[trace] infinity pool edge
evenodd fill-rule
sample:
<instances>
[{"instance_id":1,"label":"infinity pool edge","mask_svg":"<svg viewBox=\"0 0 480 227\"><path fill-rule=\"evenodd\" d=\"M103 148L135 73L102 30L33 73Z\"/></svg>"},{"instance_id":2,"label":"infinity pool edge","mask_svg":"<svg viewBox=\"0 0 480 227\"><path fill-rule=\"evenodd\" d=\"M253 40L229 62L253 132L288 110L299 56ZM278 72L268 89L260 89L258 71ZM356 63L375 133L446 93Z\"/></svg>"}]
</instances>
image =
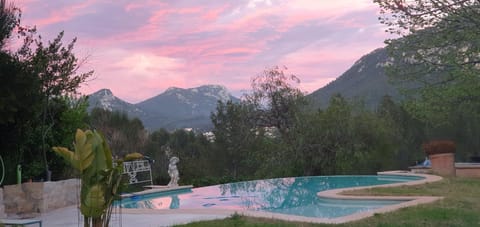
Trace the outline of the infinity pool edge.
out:
<instances>
[{"instance_id":1,"label":"infinity pool edge","mask_svg":"<svg viewBox=\"0 0 480 227\"><path fill-rule=\"evenodd\" d=\"M395 187L407 185L416 185L439 181L442 177L434 175L413 173L405 171L387 171L385 172L378 172L377 175L387 175L414 176L423 177L423 179L415 180L411 181L380 185L353 187L327 190L318 192L317 195L322 198L337 199L362 200L395 200L404 201L397 204L384 206L380 208L368 211L364 211L340 217L332 218L319 218L277 213L262 211L243 210L211 209L185 209L165 210L143 209L136 208L132 209L126 208L122 208L122 213L131 214L192 214L225 215L227 216L237 214L253 217L277 219L286 221L305 222L315 223L338 224L355 221L369 217L379 213L385 213L394 211L401 208L434 202L444 197L426 196L364 196L344 195L340 194L349 191L385 187Z\"/></svg>"}]
</instances>

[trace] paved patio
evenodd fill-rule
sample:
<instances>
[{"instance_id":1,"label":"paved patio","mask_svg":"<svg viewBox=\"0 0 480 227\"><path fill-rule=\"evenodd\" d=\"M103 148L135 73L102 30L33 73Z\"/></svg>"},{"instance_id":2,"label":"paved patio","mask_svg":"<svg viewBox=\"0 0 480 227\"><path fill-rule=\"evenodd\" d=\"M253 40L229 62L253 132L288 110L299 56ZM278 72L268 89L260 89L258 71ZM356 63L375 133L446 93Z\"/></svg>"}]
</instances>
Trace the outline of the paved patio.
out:
<instances>
[{"instance_id":1,"label":"paved patio","mask_svg":"<svg viewBox=\"0 0 480 227\"><path fill-rule=\"evenodd\" d=\"M229 216L224 214L170 214L127 214L124 213L120 214L112 214L111 222L110 226L122 226L151 227L170 226L178 224L184 224L195 221L221 219L223 219ZM83 226L83 220L76 206L71 206L51 211L35 219L41 219L43 223L43 226L52 227L79 227Z\"/></svg>"}]
</instances>

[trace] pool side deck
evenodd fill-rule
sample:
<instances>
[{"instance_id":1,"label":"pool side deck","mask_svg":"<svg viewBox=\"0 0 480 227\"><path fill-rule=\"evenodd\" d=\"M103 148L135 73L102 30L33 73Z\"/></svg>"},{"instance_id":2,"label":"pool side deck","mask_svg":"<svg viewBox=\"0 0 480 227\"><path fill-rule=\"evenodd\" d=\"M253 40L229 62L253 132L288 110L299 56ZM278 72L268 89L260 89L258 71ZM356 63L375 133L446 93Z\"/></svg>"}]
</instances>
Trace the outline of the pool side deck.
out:
<instances>
[{"instance_id":1,"label":"pool side deck","mask_svg":"<svg viewBox=\"0 0 480 227\"><path fill-rule=\"evenodd\" d=\"M160 215L164 216L173 215L183 215L187 216L206 215L216 215L218 218L227 217L235 213L247 216L256 217L278 219L287 221L291 221L315 223L324 223L337 224L349 222L372 216L377 213L382 213L391 212L398 209L411 206L428 203L443 199L443 197L423 196L353 196L340 194L348 191L382 187L395 187L405 185L415 185L438 181L443 177L425 174L417 174L406 171L390 171L386 172L379 172L378 175L392 175L415 176L420 176L426 179L407 182L403 182L385 185L366 186L340 189L329 190L320 192L317 195L324 198L343 199L395 200L405 201L398 204L390 205L374 210L356 213L351 215L335 218L317 218L266 212L242 210L210 209L187 209L165 210L139 209L122 209L122 214L135 215Z\"/></svg>"}]
</instances>

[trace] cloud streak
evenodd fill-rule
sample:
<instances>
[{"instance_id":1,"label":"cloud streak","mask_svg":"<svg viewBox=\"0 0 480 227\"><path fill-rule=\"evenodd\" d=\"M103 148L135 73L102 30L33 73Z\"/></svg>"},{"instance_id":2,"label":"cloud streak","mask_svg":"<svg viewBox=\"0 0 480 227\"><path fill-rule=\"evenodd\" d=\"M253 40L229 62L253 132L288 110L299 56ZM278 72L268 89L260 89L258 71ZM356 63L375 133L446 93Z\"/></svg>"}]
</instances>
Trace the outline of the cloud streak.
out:
<instances>
[{"instance_id":1,"label":"cloud streak","mask_svg":"<svg viewBox=\"0 0 480 227\"><path fill-rule=\"evenodd\" d=\"M51 1L29 0L18 5L24 10L23 24L38 26L40 34L47 38L53 38L59 32L64 30L68 38L78 37L77 51L79 55L91 55L89 63L84 66L85 70L94 69L96 78L80 89L87 94L102 88L110 88L119 97L134 103L159 94L170 86L191 87L207 84L223 84L236 95L249 88L251 78L270 66L283 65L289 67L289 72L298 75L302 80L301 88L308 92L314 91L337 77L360 57L376 48L383 46L383 40L387 37L377 19L378 8L369 0L344 0L332 1L302 0L296 1L268 0L210 1L183 0L173 1L139 0L135 1L120 0L116 1L93 0L85 1Z\"/></svg>"}]
</instances>

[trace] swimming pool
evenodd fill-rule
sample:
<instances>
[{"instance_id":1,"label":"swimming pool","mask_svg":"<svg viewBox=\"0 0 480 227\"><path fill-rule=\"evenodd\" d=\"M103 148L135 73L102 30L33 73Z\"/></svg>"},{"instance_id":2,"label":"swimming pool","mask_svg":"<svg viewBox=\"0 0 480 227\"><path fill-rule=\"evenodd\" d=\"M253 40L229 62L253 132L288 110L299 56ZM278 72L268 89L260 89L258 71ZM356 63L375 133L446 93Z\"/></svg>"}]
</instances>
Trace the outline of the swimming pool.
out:
<instances>
[{"instance_id":1,"label":"swimming pool","mask_svg":"<svg viewBox=\"0 0 480 227\"><path fill-rule=\"evenodd\" d=\"M250 181L187 189L133 196L126 198L121 201L120 207L125 208L158 209L217 209L259 211L318 218L336 218L364 211L374 210L389 205L397 204L408 200L376 200L328 199L317 196L317 192L333 189L366 186L380 185L420 180L424 177L414 176L382 175L376 176L327 176L284 178Z\"/></svg>"}]
</instances>

